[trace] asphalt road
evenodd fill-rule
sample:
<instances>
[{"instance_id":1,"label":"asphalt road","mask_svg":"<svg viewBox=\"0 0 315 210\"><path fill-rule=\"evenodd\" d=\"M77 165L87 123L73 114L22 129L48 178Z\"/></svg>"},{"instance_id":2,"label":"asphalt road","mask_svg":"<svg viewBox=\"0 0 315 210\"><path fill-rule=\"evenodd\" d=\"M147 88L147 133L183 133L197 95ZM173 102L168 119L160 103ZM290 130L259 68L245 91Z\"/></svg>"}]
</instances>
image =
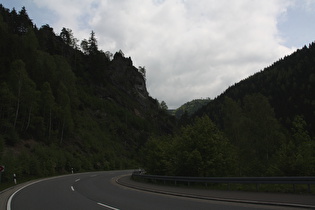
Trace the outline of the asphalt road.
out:
<instances>
[{"instance_id":1,"label":"asphalt road","mask_svg":"<svg viewBox=\"0 0 315 210\"><path fill-rule=\"evenodd\" d=\"M118 209L125 210L135 210L174 209L179 209L183 210L188 209L231 209L235 210L256 209L288 209L288 207L284 207L249 204L245 204L197 199L174 196L148 192L129 188L118 185L115 181L119 176L130 173L132 171L110 171L106 172L96 172L77 174L54 178L37 182L27 186L21 189L11 196L6 210L48 210L52 209L65 210L108 209L114 210Z\"/></svg>"}]
</instances>

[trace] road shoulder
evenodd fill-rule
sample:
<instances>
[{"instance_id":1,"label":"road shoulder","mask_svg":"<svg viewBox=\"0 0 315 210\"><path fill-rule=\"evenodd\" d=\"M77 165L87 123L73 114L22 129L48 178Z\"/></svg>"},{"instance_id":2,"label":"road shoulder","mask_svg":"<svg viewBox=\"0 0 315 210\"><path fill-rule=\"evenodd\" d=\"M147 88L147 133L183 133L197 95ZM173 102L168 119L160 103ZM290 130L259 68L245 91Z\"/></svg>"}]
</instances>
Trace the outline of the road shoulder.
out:
<instances>
[{"instance_id":1,"label":"road shoulder","mask_svg":"<svg viewBox=\"0 0 315 210\"><path fill-rule=\"evenodd\" d=\"M245 203L265 205L271 205L287 207L291 207L311 209L315 209L315 195L301 194L277 193L254 192L232 191L217 190L203 189L197 189L185 187L181 187L160 185L155 184L151 183L141 182L135 181L131 179L131 175L127 175L116 178L116 183L117 183L123 186L139 190L144 190L149 192L160 193L170 195L193 198L219 201L230 202Z\"/></svg>"}]
</instances>

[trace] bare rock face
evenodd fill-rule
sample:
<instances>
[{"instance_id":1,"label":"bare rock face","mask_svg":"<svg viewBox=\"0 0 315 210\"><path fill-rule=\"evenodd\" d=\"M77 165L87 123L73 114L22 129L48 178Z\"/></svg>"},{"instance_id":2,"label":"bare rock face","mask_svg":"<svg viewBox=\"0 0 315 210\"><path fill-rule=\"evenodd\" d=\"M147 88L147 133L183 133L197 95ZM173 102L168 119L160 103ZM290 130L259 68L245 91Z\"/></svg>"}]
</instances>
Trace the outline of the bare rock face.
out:
<instances>
[{"instance_id":1,"label":"bare rock face","mask_svg":"<svg viewBox=\"0 0 315 210\"><path fill-rule=\"evenodd\" d=\"M109 75L110 79L115 86L119 89L126 93L130 97L138 102L140 106L134 107L141 113L146 110L152 101L147 90L146 85L145 79L136 67L133 66L131 58L125 58L121 53L116 53L111 63L109 70Z\"/></svg>"}]
</instances>

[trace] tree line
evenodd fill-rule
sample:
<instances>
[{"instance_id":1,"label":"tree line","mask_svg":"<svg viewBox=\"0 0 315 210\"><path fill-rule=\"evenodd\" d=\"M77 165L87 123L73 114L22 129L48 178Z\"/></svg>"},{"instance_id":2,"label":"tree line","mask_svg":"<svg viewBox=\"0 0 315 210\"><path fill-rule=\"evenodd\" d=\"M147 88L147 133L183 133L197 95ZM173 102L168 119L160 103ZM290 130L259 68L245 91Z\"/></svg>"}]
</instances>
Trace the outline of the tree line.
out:
<instances>
[{"instance_id":1,"label":"tree line","mask_svg":"<svg viewBox=\"0 0 315 210\"><path fill-rule=\"evenodd\" d=\"M6 169L2 177L2 181L9 181L14 172L20 177L43 176L65 173L92 170L122 169L139 167L139 160L137 152L151 133L160 133L169 132L174 122L160 107L158 100L154 99L149 96L141 101L136 92L137 81L131 79L136 78L141 81L145 75L145 68L138 69L132 65L131 58L126 58L121 50L114 54L99 50L95 32L92 31L89 38L79 42L74 36L71 29L63 28L59 35L48 25L44 25L39 28L33 24L24 7L18 13L15 9L9 10L0 5L0 101L0 164L5 165ZM129 76L117 77L112 76L119 70L115 68L127 69ZM169 120L169 124L164 122Z\"/></svg>"},{"instance_id":2,"label":"tree line","mask_svg":"<svg viewBox=\"0 0 315 210\"><path fill-rule=\"evenodd\" d=\"M288 130L279 122L275 116L274 110L266 97L259 93L245 96L242 100L236 101L226 96L218 113L222 122L222 127L218 126L208 115L196 116L191 118L190 122L178 129L174 135L169 135L161 137L156 137L152 136L148 141L142 151L143 162L148 173L161 175L223 177L224 176L312 176L315 172L315 142L312 138L307 130L307 124L302 115L297 115L292 122L292 127Z\"/></svg>"},{"instance_id":3,"label":"tree line","mask_svg":"<svg viewBox=\"0 0 315 210\"><path fill-rule=\"evenodd\" d=\"M177 125L182 126L174 135L160 139L160 137L150 139L143 153L144 158L152 158L146 160L145 165L150 173L195 176L202 176L207 175L216 176L312 176L315 172L315 141L314 137L315 123L315 100L314 96L315 86L315 72L313 67L315 63L315 42L298 50L291 55L281 59L263 70L231 86L220 95L198 110L190 117L186 114L182 115ZM205 154L215 152L207 151L197 145L187 143L187 128L193 136L193 142L201 138L211 146L212 138L205 135L205 131L193 132L200 129L200 119L209 118L210 122L208 127L214 126L221 132L220 136L221 142L215 146L228 142L227 146L217 155L215 160ZM211 165L207 166L207 161L222 163L218 168L228 166L229 170L226 174L218 173ZM188 147L183 150L188 152L179 154L175 148L183 148L178 145L186 143ZM232 157L227 160L224 155L225 149ZM158 170L154 166L153 159L158 160ZM206 167L211 173L202 171ZM186 157L178 162L178 157ZM186 168L187 170L180 170L176 168ZM164 154L169 158L163 159Z\"/></svg>"},{"instance_id":4,"label":"tree line","mask_svg":"<svg viewBox=\"0 0 315 210\"><path fill-rule=\"evenodd\" d=\"M139 93L136 87L145 82L145 66L137 68L133 66L131 58L126 58L122 51L112 53L99 50L95 32L92 31L89 38L80 42L74 36L71 29L64 28L57 35L49 25L37 28L29 18L25 8L20 11L6 9L0 5L0 91L0 163L6 166L6 170L2 177L4 182L10 180L13 173L23 177L34 176L45 176L76 171L119 169L144 167L151 174L191 176L309 176L315 173L314 115L315 105L314 101L315 75L314 71L315 45L311 44L282 59L260 72L230 87L223 93L196 111L192 103L187 107L196 114L183 114L179 120L168 114L167 106L164 101L160 102L143 92Z\"/></svg>"}]
</instances>

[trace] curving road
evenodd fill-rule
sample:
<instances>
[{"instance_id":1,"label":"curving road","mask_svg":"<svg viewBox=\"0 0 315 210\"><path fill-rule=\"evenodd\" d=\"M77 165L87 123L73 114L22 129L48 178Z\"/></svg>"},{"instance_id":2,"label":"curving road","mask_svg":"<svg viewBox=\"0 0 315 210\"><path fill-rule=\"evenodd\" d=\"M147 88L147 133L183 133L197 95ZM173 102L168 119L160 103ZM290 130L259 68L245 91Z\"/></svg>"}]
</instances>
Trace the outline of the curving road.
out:
<instances>
[{"instance_id":1,"label":"curving road","mask_svg":"<svg viewBox=\"0 0 315 210\"><path fill-rule=\"evenodd\" d=\"M134 209L138 210L142 209L146 210L163 209L179 209L183 210L188 209L234 209L238 210L253 209L289 209L273 206L247 204L243 204L187 198L146 192L132 189L121 186L115 183L115 179L121 175L130 174L132 171L109 171L107 172L95 172L69 175L65 176L48 179L37 182L27 186L14 193L10 198L8 203L7 210L56 210L70 210L103 209L117 210L115 209L130 210Z\"/></svg>"}]
</instances>

